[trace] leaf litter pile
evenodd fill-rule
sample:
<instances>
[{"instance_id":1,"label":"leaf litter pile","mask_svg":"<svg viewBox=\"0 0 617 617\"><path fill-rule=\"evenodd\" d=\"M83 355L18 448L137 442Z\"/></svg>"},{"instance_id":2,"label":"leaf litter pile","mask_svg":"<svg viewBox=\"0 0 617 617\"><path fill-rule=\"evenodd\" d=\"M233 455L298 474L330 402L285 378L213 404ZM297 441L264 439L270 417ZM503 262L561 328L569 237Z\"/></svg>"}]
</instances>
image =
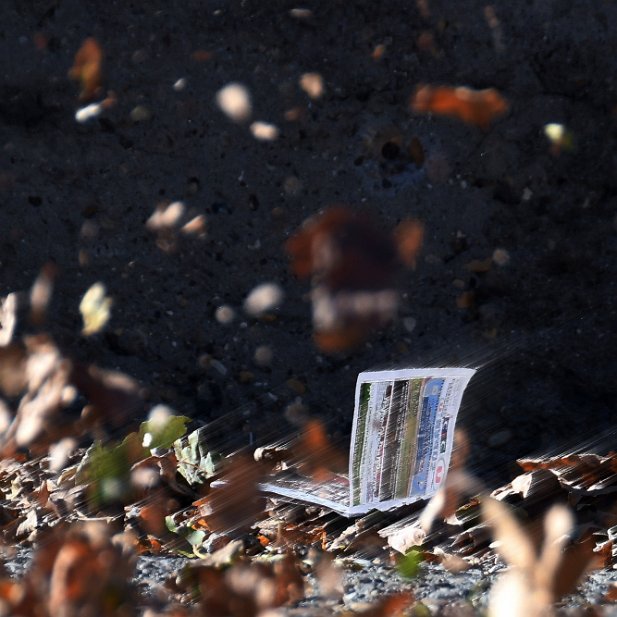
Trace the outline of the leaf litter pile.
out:
<instances>
[{"instance_id":1,"label":"leaf litter pile","mask_svg":"<svg viewBox=\"0 0 617 617\"><path fill-rule=\"evenodd\" d=\"M203 615L245 617L287 614L429 615L474 614L477 602L471 596L437 603L418 598L414 590L429 567L456 577L471 570L498 575L487 596L489 615L549 615L591 570L614 570L617 565L617 456L579 453L518 461L522 473L507 485L491 491L464 468L469 447L464 434L459 431L447 483L430 502L350 520L322 508L266 496L258 486L272 471L290 466L320 482L346 466L345 456L330 443L324 425L308 419L297 437L252 451L215 452L208 445L208 426L194 428L189 418L176 415L163 405L152 408L145 422L134 423L144 412L139 386L128 376L71 360L46 333L22 333L17 296L13 293L2 301L2 344L0 348L2 537L4 560L9 563L20 547L32 547L31 563L21 577L12 577L5 566L0 584L0 614L33 616L110 615ZM358 597L345 584L346 576L373 563L400 577L398 590L374 599ZM135 582L137 563L145 558L164 560L184 556L181 567L155 586L145 587ZM37 279L30 295L30 325L44 321L45 306ZM616 588L606 583L603 602L615 601ZM584 614L604 614L588 606ZM83 320L93 324L90 313Z\"/></svg>"}]
</instances>

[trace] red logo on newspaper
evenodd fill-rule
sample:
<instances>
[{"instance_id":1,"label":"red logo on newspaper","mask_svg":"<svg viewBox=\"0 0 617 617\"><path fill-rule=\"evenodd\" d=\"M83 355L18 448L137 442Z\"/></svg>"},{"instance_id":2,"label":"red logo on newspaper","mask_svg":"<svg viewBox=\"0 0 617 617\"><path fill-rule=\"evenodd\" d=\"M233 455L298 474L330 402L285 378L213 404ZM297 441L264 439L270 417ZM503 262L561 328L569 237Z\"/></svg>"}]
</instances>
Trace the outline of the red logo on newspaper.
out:
<instances>
[{"instance_id":1,"label":"red logo on newspaper","mask_svg":"<svg viewBox=\"0 0 617 617\"><path fill-rule=\"evenodd\" d=\"M436 465L434 475L434 483L433 481L434 486L439 486L444 479L446 471L445 465L445 461L443 459L439 459Z\"/></svg>"}]
</instances>

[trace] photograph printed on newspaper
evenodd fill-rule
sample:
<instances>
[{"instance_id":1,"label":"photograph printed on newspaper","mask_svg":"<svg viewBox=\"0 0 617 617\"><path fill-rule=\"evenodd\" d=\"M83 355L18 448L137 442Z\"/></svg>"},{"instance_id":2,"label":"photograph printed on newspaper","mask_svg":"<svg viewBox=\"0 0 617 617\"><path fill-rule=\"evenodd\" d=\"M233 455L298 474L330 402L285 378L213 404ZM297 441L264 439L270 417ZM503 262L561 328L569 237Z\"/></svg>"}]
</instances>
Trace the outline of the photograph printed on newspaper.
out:
<instances>
[{"instance_id":1,"label":"photograph printed on newspaper","mask_svg":"<svg viewBox=\"0 0 617 617\"><path fill-rule=\"evenodd\" d=\"M359 375L356 386L355 405L349 460L349 475L335 474L328 482L320 483L295 475L280 475L262 487L266 491L327 507L347 516L363 514L373 509L386 510L431 497L445 480L451 455L456 419L464 391L475 370L466 368L428 368L364 372Z\"/></svg>"}]
</instances>

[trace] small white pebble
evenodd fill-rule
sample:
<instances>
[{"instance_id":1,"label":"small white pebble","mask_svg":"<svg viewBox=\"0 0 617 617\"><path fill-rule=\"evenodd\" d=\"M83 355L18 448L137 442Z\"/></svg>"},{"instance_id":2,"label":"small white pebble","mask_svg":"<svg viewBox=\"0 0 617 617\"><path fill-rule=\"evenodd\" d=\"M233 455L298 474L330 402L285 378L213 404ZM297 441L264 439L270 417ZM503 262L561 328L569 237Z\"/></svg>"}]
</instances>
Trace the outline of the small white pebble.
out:
<instances>
[{"instance_id":1,"label":"small white pebble","mask_svg":"<svg viewBox=\"0 0 617 617\"><path fill-rule=\"evenodd\" d=\"M296 7L298 8L292 8L289 12L290 16L296 19L307 19L311 18L313 14L311 10L306 8Z\"/></svg>"},{"instance_id":2,"label":"small white pebble","mask_svg":"<svg viewBox=\"0 0 617 617\"><path fill-rule=\"evenodd\" d=\"M406 331L411 333L415 329L417 322L415 318L411 317L407 317L403 319L403 325Z\"/></svg>"},{"instance_id":3,"label":"small white pebble","mask_svg":"<svg viewBox=\"0 0 617 617\"><path fill-rule=\"evenodd\" d=\"M256 348L254 355L254 362L259 366L264 367L270 365L273 357L273 351L269 346L265 345L261 345Z\"/></svg>"},{"instance_id":4,"label":"small white pebble","mask_svg":"<svg viewBox=\"0 0 617 617\"><path fill-rule=\"evenodd\" d=\"M226 86L217 92L216 97L217 106L232 120L236 122L241 122L247 120L250 116L252 112L252 107L250 94L248 90L244 85L237 83L231 83Z\"/></svg>"},{"instance_id":5,"label":"small white pebble","mask_svg":"<svg viewBox=\"0 0 617 617\"><path fill-rule=\"evenodd\" d=\"M272 141L278 138L280 131L275 125L261 121L256 121L251 124L250 129L251 132L256 139L263 141Z\"/></svg>"},{"instance_id":6,"label":"small white pebble","mask_svg":"<svg viewBox=\"0 0 617 617\"><path fill-rule=\"evenodd\" d=\"M510 256L509 252L505 249L501 248L496 248L493 253L492 258L493 262L497 265L502 267L506 265L510 262Z\"/></svg>"},{"instance_id":7,"label":"small white pebble","mask_svg":"<svg viewBox=\"0 0 617 617\"><path fill-rule=\"evenodd\" d=\"M221 305L216 309L215 314L215 318L220 324L227 325L232 323L235 318L235 312L233 308L228 305Z\"/></svg>"},{"instance_id":8,"label":"small white pebble","mask_svg":"<svg viewBox=\"0 0 617 617\"><path fill-rule=\"evenodd\" d=\"M142 105L137 105L130 113L130 117L133 122L143 122L148 120L151 118L151 114L150 110L146 107Z\"/></svg>"},{"instance_id":9,"label":"small white pebble","mask_svg":"<svg viewBox=\"0 0 617 617\"><path fill-rule=\"evenodd\" d=\"M103 106L99 103L93 103L77 110L75 114L76 121L80 123L84 123L99 116L103 110Z\"/></svg>"},{"instance_id":10,"label":"small white pebble","mask_svg":"<svg viewBox=\"0 0 617 617\"><path fill-rule=\"evenodd\" d=\"M304 73L300 78L299 82L300 86L311 99L318 99L323 95L324 89L323 77L318 73L312 72L310 73Z\"/></svg>"},{"instance_id":11,"label":"small white pebble","mask_svg":"<svg viewBox=\"0 0 617 617\"><path fill-rule=\"evenodd\" d=\"M279 306L283 300L284 296L284 292L277 284L271 283L264 283L255 287L248 295L244 303L244 309L250 316L258 316Z\"/></svg>"}]
</instances>

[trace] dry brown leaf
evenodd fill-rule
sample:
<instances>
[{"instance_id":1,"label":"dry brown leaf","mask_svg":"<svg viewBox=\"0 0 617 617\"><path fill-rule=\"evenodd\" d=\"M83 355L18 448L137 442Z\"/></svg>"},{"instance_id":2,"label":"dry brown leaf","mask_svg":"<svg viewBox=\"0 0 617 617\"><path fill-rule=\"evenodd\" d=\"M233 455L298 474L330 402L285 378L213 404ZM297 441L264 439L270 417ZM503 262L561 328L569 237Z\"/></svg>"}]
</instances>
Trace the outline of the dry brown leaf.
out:
<instances>
[{"instance_id":1,"label":"dry brown leaf","mask_svg":"<svg viewBox=\"0 0 617 617\"><path fill-rule=\"evenodd\" d=\"M595 556L594 551L596 543L594 537L590 534L586 534L582 539L567 546L554 570L554 575L551 581L551 590L554 600L557 600L568 594L573 592L583 576L590 568Z\"/></svg>"},{"instance_id":2,"label":"dry brown leaf","mask_svg":"<svg viewBox=\"0 0 617 617\"><path fill-rule=\"evenodd\" d=\"M423 85L417 89L411 100L411 108L418 113L431 113L453 117L469 124L473 124L487 130L491 123L506 113L509 108L508 102L501 95L498 91L492 88L483 90L475 90L465 87L456 87Z\"/></svg>"},{"instance_id":3,"label":"dry brown leaf","mask_svg":"<svg viewBox=\"0 0 617 617\"><path fill-rule=\"evenodd\" d=\"M25 386L25 392L20 401L15 417L3 437L2 450L4 456L11 456L19 447L45 448L59 436L60 427L52 420L63 407L72 400L70 389L67 389L72 364L63 357L51 339L44 334L25 338L25 355L22 361L23 374L19 377L20 384L12 384Z\"/></svg>"},{"instance_id":4,"label":"dry brown leaf","mask_svg":"<svg viewBox=\"0 0 617 617\"><path fill-rule=\"evenodd\" d=\"M292 449L293 457L301 473L310 476L317 482L327 481L334 475L338 473L344 473L348 471L348 461L346 456L337 448L332 445L323 424L317 420L310 420L306 425L299 440Z\"/></svg>"},{"instance_id":5,"label":"dry brown leaf","mask_svg":"<svg viewBox=\"0 0 617 617\"><path fill-rule=\"evenodd\" d=\"M415 602L415 598L412 593L400 593L387 596L377 602L367 609L354 613L360 617L394 617L402 614Z\"/></svg>"},{"instance_id":6,"label":"dry brown leaf","mask_svg":"<svg viewBox=\"0 0 617 617\"><path fill-rule=\"evenodd\" d=\"M471 494L480 494L483 490L483 486L475 477L468 473L463 469L451 469L448 473L445 483L431 499L423 511L419 519L420 527L428 534L436 517L447 518L453 515L461 504L464 496Z\"/></svg>"},{"instance_id":7,"label":"dry brown leaf","mask_svg":"<svg viewBox=\"0 0 617 617\"><path fill-rule=\"evenodd\" d=\"M304 597L304 583L298 565L297 559L290 554L286 554L276 563L238 563L225 571L209 566L197 566L188 569L183 577L190 586L195 581L199 589L201 614L216 616L245 617L255 617L263 611L299 601Z\"/></svg>"},{"instance_id":8,"label":"dry brown leaf","mask_svg":"<svg viewBox=\"0 0 617 617\"><path fill-rule=\"evenodd\" d=\"M609 586L607 591L604 597L605 601L612 602L617 602L617 582L612 582Z\"/></svg>"},{"instance_id":9,"label":"dry brown leaf","mask_svg":"<svg viewBox=\"0 0 617 617\"><path fill-rule=\"evenodd\" d=\"M601 456L593 453L570 454L551 457L546 457L535 459L519 459L517 462L524 471L532 471L538 469L546 469L555 474L564 485L577 489L600 491L610 488L614 481L615 473L617 473L617 453L612 452L605 456Z\"/></svg>"},{"instance_id":10,"label":"dry brown leaf","mask_svg":"<svg viewBox=\"0 0 617 617\"><path fill-rule=\"evenodd\" d=\"M89 417L88 421L109 424L114 427L126 426L126 422L142 416L143 411L143 400L139 386L133 379L120 372L105 370L92 365L89 366L78 364L73 366L71 377L71 383L90 401Z\"/></svg>"},{"instance_id":11,"label":"dry brown leaf","mask_svg":"<svg viewBox=\"0 0 617 617\"><path fill-rule=\"evenodd\" d=\"M91 100L101 93L102 81L102 72L103 50L95 39L91 37L85 40L75 56L74 63L69 72L69 78L80 82L81 88L79 99L83 101Z\"/></svg>"},{"instance_id":12,"label":"dry brown leaf","mask_svg":"<svg viewBox=\"0 0 617 617\"><path fill-rule=\"evenodd\" d=\"M502 502L492 498L485 498L482 502L482 512L484 520L493 528L495 540L499 543L498 550L506 562L517 567L523 571L527 571L534 567L536 560L536 551L529 538L509 509Z\"/></svg>"},{"instance_id":13,"label":"dry brown leaf","mask_svg":"<svg viewBox=\"0 0 617 617\"><path fill-rule=\"evenodd\" d=\"M344 577L343 570L335 564L332 556L328 553L323 553L319 556L319 560L315 568L315 573L319 586L319 593L321 597L337 600L341 599L344 593Z\"/></svg>"},{"instance_id":14,"label":"dry brown leaf","mask_svg":"<svg viewBox=\"0 0 617 617\"><path fill-rule=\"evenodd\" d=\"M205 519L210 530L219 533L229 533L235 530L248 528L264 511L265 503L258 486L263 479L264 472L262 466L247 456L241 455L235 455L222 475L220 484L213 488L206 498L200 501L200 512Z\"/></svg>"},{"instance_id":15,"label":"dry brown leaf","mask_svg":"<svg viewBox=\"0 0 617 617\"><path fill-rule=\"evenodd\" d=\"M26 367L27 355L25 350L21 345L13 344L8 346L0 347L0 389L6 396L13 397L18 395L26 388L27 382Z\"/></svg>"}]
</instances>

